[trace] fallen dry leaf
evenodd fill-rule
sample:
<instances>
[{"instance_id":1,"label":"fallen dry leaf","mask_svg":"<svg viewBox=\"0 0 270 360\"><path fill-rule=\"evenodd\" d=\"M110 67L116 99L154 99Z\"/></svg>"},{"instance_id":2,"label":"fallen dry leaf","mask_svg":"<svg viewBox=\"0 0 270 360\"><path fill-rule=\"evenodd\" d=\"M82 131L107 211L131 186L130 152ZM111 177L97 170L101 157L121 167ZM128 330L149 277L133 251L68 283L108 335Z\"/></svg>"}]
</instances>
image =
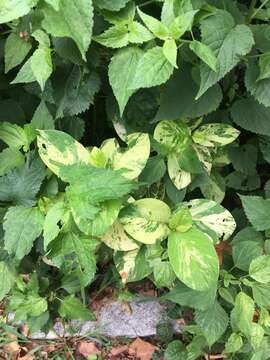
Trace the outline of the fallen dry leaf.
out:
<instances>
[{"instance_id":1,"label":"fallen dry leaf","mask_svg":"<svg viewBox=\"0 0 270 360\"><path fill-rule=\"evenodd\" d=\"M223 262L223 254L224 252L231 253L231 245L227 242L222 240L219 244L215 245L215 249L218 256L219 261L219 265L221 266Z\"/></svg>"},{"instance_id":2,"label":"fallen dry leaf","mask_svg":"<svg viewBox=\"0 0 270 360\"><path fill-rule=\"evenodd\" d=\"M114 357L123 353L127 352L129 350L128 345L122 345L124 346L113 347L110 353L110 355L112 355Z\"/></svg>"},{"instance_id":3,"label":"fallen dry leaf","mask_svg":"<svg viewBox=\"0 0 270 360\"><path fill-rule=\"evenodd\" d=\"M100 355L101 353L101 352L96 346L94 342L90 342L82 341L78 344L77 350L80 354L86 357L90 355Z\"/></svg>"},{"instance_id":4,"label":"fallen dry leaf","mask_svg":"<svg viewBox=\"0 0 270 360\"><path fill-rule=\"evenodd\" d=\"M139 338L138 338L130 344L129 349L129 355L133 355L137 357L138 359L143 360L151 360L153 354L158 348L150 343L147 342L142 340Z\"/></svg>"},{"instance_id":5,"label":"fallen dry leaf","mask_svg":"<svg viewBox=\"0 0 270 360\"><path fill-rule=\"evenodd\" d=\"M18 343L17 337L16 336L12 334L8 334L8 339L9 337L10 342L3 346L3 349L5 353L10 354L19 353L20 349L20 347Z\"/></svg>"},{"instance_id":6,"label":"fallen dry leaf","mask_svg":"<svg viewBox=\"0 0 270 360\"><path fill-rule=\"evenodd\" d=\"M34 357L31 355L26 355L24 356L19 358L18 360L34 360Z\"/></svg>"}]
</instances>

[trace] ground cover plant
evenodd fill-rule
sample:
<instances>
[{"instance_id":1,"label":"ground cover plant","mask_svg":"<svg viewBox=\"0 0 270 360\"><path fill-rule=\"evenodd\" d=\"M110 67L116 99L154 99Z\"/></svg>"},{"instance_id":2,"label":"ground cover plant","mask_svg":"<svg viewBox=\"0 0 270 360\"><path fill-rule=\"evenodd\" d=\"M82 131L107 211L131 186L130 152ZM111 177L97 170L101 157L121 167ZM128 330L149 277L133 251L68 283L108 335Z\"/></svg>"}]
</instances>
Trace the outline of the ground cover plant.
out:
<instances>
[{"instance_id":1,"label":"ground cover plant","mask_svg":"<svg viewBox=\"0 0 270 360\"><path fill-rule=\"evenodd\" d=\"M89 307L92 298L88 288L99 290L113 285L122 299L130 297L129 285L146 279L154 284L162 301L169 301L180 314L189 310L189 319L183 328L182 336L169 342L164 355L166 360L181 359L196 360L207 354L221 358L245 360L266 360L270 358L270 167L270 1L194 0L135 1L126 0L0 0L0 219L0 298L6 313L15 311L15 319L26 322L31 332L49 329L56 318L90 320L95 318Z\"/></svg>"}]
</instances>

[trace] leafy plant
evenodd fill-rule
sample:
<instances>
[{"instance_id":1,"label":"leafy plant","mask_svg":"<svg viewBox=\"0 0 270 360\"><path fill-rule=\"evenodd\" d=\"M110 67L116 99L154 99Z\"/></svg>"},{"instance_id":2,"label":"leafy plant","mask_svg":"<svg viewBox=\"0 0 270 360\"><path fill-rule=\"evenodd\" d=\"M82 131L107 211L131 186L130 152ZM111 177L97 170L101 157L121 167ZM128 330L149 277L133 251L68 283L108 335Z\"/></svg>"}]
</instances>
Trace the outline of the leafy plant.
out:
<instances>
[{"instance_id":1,"label":"leafy plant","mask_svg":"<svg viewBox=\"0 0 270 360\"><path fill-rule=\"evenodd\" d=\"M269 360L270 308L269 171L270 155L269 98L270 80L269 33L270 3L266 1L166 0L137 1L127 0L2 0L0 7L0 82L1 86L0 111L0 276L2 280L0 300L4 300L6 311L15 311L15 319L26 321L31 331L49 329L55 318L90 320L95 316L86 306L91 302L87 286L97 287L111 280L119 290L134 282L149 278L158 289L162 299L191 310L192 316L183 329L182 341L172 340L165 351L165 359L182 359L195 360L206 354L220 354L230 359Z\"/></svg>"}]
</instances>

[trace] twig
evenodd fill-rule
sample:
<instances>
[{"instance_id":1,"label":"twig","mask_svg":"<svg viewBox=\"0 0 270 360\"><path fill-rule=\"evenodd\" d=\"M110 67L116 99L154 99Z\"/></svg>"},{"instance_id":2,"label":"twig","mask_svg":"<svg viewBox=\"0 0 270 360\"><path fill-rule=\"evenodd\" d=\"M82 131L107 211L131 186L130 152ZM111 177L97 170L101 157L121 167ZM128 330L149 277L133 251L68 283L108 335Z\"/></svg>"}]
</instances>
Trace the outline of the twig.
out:
<instances>
[{"instance_id":1,"label":"twig","mask_svg":"<svg viewBox=\"0 0 270 360\"><path fill-rule=\"evenodd\" d=\"M204 355L205 359L205 360L209 360L222 359L226 359L227 357L227 356L223 354L219 354L215 355L206 354Z\"/></svg>"},{"instance_id":2,"label":"twig","mask_svg":"<svg viewBox=\"0 0 270 360\"><path fill-rule=\"evenodd\" d=\"M266 5L269 0L265 0L256 10L254 9L255 10L251 16L250 17L250 21L254 18L257 13Z\"/></svg>"}]
</instances>

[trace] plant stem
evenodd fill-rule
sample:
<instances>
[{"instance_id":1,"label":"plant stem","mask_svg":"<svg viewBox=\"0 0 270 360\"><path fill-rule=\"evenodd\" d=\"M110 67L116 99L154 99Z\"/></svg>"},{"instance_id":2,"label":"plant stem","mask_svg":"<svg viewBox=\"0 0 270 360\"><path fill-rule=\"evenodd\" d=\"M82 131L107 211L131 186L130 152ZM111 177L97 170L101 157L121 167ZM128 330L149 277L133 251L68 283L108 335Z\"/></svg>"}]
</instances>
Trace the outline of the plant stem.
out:
<instances>
[{"instance_id":1,"label":"plant stem","mask_svg":"<svg viewBox=\"0 0 270 360\"><path fill-rule=\"evenodd\" d=\"M255 10L251 15L250 17L250 21L249 22L253 19L260 10L266 5L269 0L265 0L257 9L252 9Z\"/></svg>"},{"instance_id":2,"label":"plant stem","mask_svg":"<svg viewBox=\"0 0 270 360\"><path fill-rule=\"evenodd\" d=\"M251 0L250 7L249 5L249 10L247 18L247 23L250 23L252 19L252 15L255 7L256 5L257 0Z\"/></svg>"},{"instance_id":3,"label":"plant stem","mask_svg":"<svg viewBox=\"0 0 270 360\"><path fill-rule=\"evenodd\" d=\"M137 6L139 7L143 7L151 4L157 1L155 0L149 0Z\"/></svg>"}]
</instances>

